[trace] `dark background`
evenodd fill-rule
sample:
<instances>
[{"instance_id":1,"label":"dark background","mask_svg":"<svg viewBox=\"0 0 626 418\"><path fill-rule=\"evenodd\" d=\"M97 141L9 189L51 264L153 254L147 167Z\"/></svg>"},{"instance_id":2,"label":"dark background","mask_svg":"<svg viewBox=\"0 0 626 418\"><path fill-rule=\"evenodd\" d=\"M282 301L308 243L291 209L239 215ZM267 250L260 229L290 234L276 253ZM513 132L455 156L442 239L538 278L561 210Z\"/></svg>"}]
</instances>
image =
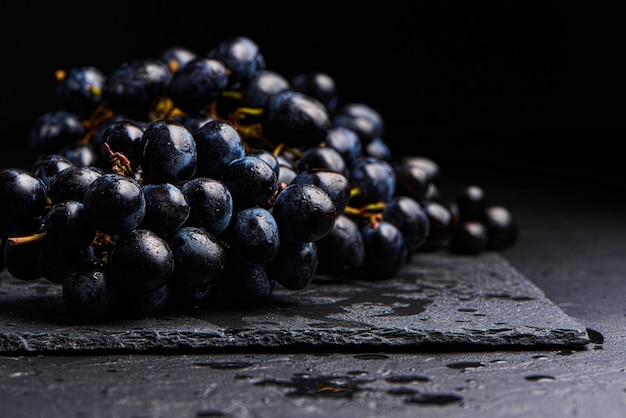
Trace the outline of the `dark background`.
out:
<instances>
[{"instance_id":1,"label":"dark background","mask_svg":"<svg viewBox=\"0 0 626 418\"><path fill-rule=\"evenodd\" d=\"M388 8L336 3L288 3L278 8L267 2L244 2L157 1L138 3L125 2L35 2L0 0L0 32L2 71L0 91L2 131L1 166L15 165L24 154L26 133L36 116L57 106L54 94L54 70L79 65L95 65L107 73L126 59L156 55L168 46L181 45L202 53L226 37L248 35L258 43L269 67L286 75L321 69L336 78L341 102L365 102L380 111L387 123L385 138L395 155L416 154L430 157L440 164L443 175L471 180L476 171L507 181L507 176L526 176L538 179L557 177L589 187L622 185L624 125L624 67L620 65L623 46L617 11L596 2L461 2L417 1Z\"/></svg>"}]
</instances>

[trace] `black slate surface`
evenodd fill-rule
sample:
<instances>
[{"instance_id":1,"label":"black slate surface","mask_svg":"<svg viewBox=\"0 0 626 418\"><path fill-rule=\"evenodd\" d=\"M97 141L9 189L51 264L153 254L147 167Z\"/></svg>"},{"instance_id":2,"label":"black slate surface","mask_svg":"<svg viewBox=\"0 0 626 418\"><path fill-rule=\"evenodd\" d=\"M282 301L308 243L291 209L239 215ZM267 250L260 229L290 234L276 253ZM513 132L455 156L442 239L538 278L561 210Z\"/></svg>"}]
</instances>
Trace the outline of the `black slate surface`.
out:
<instances>
[{"instance_id":1,"label":"black slate surface","mask_svg":"<svg viewBox=\"0 0 626 418\"><path fill-rule=\"evenodd\" d=\"M250 350L325 349L331 350L357 348L382 350L409 349L414 351L457 347L480 348L563 346L584 346L590 342L586 327L565 313L547 298L542 291L515 269L499 254L490 252L469 256L452 255L444 252L418 253L393 280L365 281L320 277L304 290L294 292L278 287L268 304L252 309L227 311L202 308L179 314L164 314L152 317L118 320L96 324L78 324L62 307L62 287L42 279L30 282L15 280L5 270L0 277L0 353L155 352L173 350L177 352Z\"/></svg>"}]
</instances>

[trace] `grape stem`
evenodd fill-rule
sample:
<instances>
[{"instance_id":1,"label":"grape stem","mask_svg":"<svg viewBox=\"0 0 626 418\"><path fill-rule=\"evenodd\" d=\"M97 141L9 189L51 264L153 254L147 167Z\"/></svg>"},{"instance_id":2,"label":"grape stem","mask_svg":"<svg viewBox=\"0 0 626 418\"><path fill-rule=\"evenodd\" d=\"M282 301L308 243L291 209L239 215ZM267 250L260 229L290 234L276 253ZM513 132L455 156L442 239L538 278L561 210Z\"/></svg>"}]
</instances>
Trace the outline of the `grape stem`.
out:
<instances>
[{"instance_id":1,"label":"grape stem","mask_svg":"<svg viewBox=\"0 0 626 418\"><path fill-rule=\"evenodd\" d=\"M134 177L134 174L130 164L130 160L121 152L114 152L111 148L109 144L105 142L101 145L106 155L109 162L112 166L112 171L119 174L124 174L131 177Z\"/></svg>"},{"instance_id":2,"label":"grape stem","mask_svg":"<svg viewBox=\"0 0 626 418\"><path fill-rule=\"evenodd\" d=\"M29 243L33 242L38 241L45 238L47 232L40 232L42 233L37 233L30 235L15 237L11 237L7 238L7 244L11 246Z\"/></svg>"},{"instance_id":3,"label":"grape stem","mask_svg":"<svg viewBox=\"0 0 626 418\"><path fill-rule=\"evenodd\" d=\"M366 218L369 220L370 226L374 229L378 228L379 224L383 221L384 218L382 212L386 208L386 204L383 200L378 202L376 202L364 205L359 208L348 206L344 209L344 214L350 216L354 216Z\"/></svg>"}]
</instances>

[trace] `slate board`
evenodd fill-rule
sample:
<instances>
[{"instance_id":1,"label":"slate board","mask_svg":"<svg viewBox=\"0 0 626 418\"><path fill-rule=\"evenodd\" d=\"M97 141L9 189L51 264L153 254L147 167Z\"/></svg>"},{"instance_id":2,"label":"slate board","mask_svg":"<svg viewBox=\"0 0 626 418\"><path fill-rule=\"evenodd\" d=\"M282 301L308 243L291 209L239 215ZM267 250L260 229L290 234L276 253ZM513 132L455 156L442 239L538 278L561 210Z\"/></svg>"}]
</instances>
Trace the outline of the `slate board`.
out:
<instances>
[{"instance_id":1,"label":"slate board","mask_svg":"<svg viewBox=\"0 0 626 418\"><path fill-rule=\"evenodd\" d=\"M445 252L417 253L394 279L373 281L320 277L304 290L292 291L277 287L266 305L252 309L226 311L202 308L181 314L163 314L152 317L118 320L96 324L77 324L62 308L62 287L43 279L27 282L14 279L5 270L0 276L0 353L161 352L268 350L332 350L358 349L375 350L422 350L499 348L582 347L590 342L585 326L566 314L546 297L542 291L515 269L499 254L492 252L468 256L452 255Z\"/></svg>"}]
</instances>

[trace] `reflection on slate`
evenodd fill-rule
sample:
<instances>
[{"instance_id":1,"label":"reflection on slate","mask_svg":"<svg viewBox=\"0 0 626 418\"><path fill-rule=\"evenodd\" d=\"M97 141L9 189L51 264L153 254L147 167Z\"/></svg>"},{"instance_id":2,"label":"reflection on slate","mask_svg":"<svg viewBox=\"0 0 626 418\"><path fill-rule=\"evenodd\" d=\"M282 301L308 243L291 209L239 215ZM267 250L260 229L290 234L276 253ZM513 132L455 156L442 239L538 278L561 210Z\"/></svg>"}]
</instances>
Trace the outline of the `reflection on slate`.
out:
<instances>
[{"instance_id":1,"label":"reflection on slate","mask_svg":"<svg viewBox=\"0 0 626 418\"><path fill-rule=\"evenodd\" d=\"M376 281L363 281L320 277L304 290L294 292L278 287L267 305L251 309L227 311L201 308L182 314L171 314L95 324L78 324L63 310L61 287L44 280L25 282L13 279L4 271L0 283L0 353L33 352L94 352L113 351L150 352L167 350L188 351L224 351L236 349L401 349L416 350L457 347L482 348L560 346L582 347L590 342L586 328L546 298L542 292L498 254L489 252L474 256L458 256L436 251L435 253L417 253L395 279Z\"/></svg>"}]
</instances>

